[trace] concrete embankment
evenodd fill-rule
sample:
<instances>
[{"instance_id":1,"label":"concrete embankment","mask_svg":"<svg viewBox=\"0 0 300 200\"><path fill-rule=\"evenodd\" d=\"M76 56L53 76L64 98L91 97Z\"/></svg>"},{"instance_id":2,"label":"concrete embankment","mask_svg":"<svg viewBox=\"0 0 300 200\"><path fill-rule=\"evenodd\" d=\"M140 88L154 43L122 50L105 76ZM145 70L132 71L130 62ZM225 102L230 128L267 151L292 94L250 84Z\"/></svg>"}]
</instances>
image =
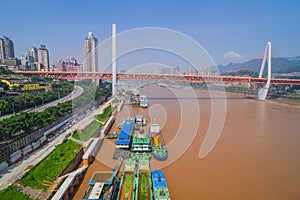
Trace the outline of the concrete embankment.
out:
<instances>
[{"instance_id":1,"label":"concrete embankment","mask_svg":"<svg viewBox=\"0 0 300 200\"><path fill-rule=\"evenodd\" d=\"M124 105L124 100L122 98L121 101L119 105L118 106L117 112L118 111L119 113L122 109Z\"/></svg>"},{"instance_id":2,"label":"concrete embankment","mask_svg":"<svg viewBox=\"0 0 300 200\"><path fill-rule=\"evenodd\" d=\"M103 139L99 138L94 138L91 142L88 148L84 154L83 148L81 149L72 163L60 174L60 178L63 178L64 180L57 190L57 192L53 195L52 200L66 200L71 199L72 195L74 191L78 186L80 184L86 170L87 170L89 163L93 162L93 161L103 142ZM81 163L81 167L74 171L73 170Z\"/></svg>"},{"instance_id":3,"label":"concrete embankment","mask_svg":"<svg viewBox=\"0 0 300 200\"><path fill-rule=\"evenodd\" d=\"M52 198L52 200L62 200L71 199L74 191L81 182L81 180L84 176L84 174L88 167L94 160L103 143L104 138L103 137L107 134L115 120L115 115L118 113L116 112L122 109L121 103L122 105L125 102L121 101L116 110L117 110L106 122L102 129L101 130L101 135L99 139L99 137L94 135L94 138L92 138L87 147L87 149L81 158L81 167L73 172L65 175L66 177L65 179ZM109 106L111 101L109 101L106 107ZM78 155L76 158L79 157Z\"/></svg>"},{"instance_id":4,"label":"concrete embankment","mask_svg":"<svg viewBox=\"0 0 300 200\"><path fill-rule=\"evenodd\" d=\"M82 157L82 159L84 162L89 164L90 163L91 163L97 154L97 153L99 150L103 142L103 139L99 138L95 138L92 142L89 147L85 153ZM89 161L87 162L84 161Z\"/></svg>"},{"instance_id":5,"label":"concrete embankment","mask_svg":"<svg viewBox=\"0 0 300 200\"><path fill-rule=\"evenodd\" d=\"M79 184L80 184L80 179L83 177L86 170L88 166L82 166L82 167L71 173L68 176L52 198L52 200L66 200L70 199L71 195L74 191L75 187Z\"/></svg>"},{"instance_id":6,"label":"concrete embankment","mask_svg":"<svg viewBox=\"0 0 300 200\"><path fill-rule=\"evenodd\" d=\"M101 137L104 137L106 134L107 136L107 134L110 129L116 118L115 116L110 116L110 117L105 124L101 130Z\"/></svg>"}]
</instances>

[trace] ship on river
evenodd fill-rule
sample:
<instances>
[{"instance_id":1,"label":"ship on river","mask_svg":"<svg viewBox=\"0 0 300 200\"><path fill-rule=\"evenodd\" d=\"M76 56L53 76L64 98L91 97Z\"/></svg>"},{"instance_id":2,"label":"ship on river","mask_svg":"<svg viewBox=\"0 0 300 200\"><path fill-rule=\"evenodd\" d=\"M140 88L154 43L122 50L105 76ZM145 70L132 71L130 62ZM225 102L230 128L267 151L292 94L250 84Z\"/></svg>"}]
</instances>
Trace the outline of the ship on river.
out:
<instances>
[{"instance_id":1,"label":"ship on river","mask_svg":"<svg viewBox=\"0 0 300 200\"><path fill-rule=\"evenodd\" d=\"M139 100L141 109L142 108L147 108L148 106L148 99L146 95L140 95Z\"/></svg>"},{"instance_id":2,"label":"ship on river","mask_svg":"<svg viewBox=\"0 0 300 200\"><path fill-rule=\"evenodd\" d=\"M162 171L160 170L154 170L153 172L152 170L152 174L153 190L154 190L153 192L154 200L170 200L170 194L167 186L165 177Z\"/></svg>"},{"instance_id":3,"label":"ship on river","mask_svg":"<svg viewBox=\"0 0 300 200\"><path fill-rule=\"evenodd\" d=\"M145 131L146 126L148 128L145 118L140 114L123 121L121 130L116 141L116 149L120 152L128 152L128 157L122 157L121 162L118 166L115 171L110 173L106 172L96 172L89 184L90 185L85 195L84 199L102 199L131 200L170 200L170 195L167 186L164 174L159 170L151 171L150 161L152 157L158 160L165 160L168 155L168 151L161 133L160 126L156 121L150 124L148 131ZM122 165L123 170L119 171Z\"/></svg>"},{"instance_id":4,"label":"ship on river","mask_svg":"<svg viewBox=\"0 0 300 200\"><path fill-rule=\"evenodd\" d=\"M154 158L160 161L162 161L166 160L168 156L168 152L167 147L163 138L160 128L159 124L157 122L153 122L150 126L149 131L151 135L152 143L152 154Z\"/></svg>"},{"instance_id":5,"label":"ship on river","mask_svg":"<svg viewBox=\"0 0 300 200\"><path fill-rule=\"evenodd\" d=\"M131 94L130 99L130 105L143 108L147 108L148 106L148 99L146 95L140 95L140 93L136 90Z\"/></svg>"},{"instance_id":6,"label":"ship on river","mask_svg":"<svg viewBox=\"0 0 300 200\"><path fill-rule=\"evenodd\" d=\"M138 90L134 90L130 97L130 105L135 106L140 106L140 94Z\"/></svg>"}]
</instances>

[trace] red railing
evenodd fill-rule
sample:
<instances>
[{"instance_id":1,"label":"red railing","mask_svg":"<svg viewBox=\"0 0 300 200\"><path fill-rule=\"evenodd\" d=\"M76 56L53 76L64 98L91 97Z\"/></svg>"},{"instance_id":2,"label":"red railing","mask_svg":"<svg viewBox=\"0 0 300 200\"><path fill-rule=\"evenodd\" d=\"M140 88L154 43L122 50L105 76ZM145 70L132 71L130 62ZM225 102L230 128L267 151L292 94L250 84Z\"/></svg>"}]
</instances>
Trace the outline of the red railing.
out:
<instances>
[{"instance_id":1,"label":"red railing","mask_svg":"<svg viewBox=\"0 0 300 200\"><path fill-rule=\"evenodd\" d=\"M232 83L253 84L265 84L267 80L266 78L239 77L235 76L210 76L190 75L168 74L150 74L132 73L119 72L117 75L117 80L138 80L159 81L163 81L186 82L194 82L221 83ZM17 71L16 74L31 75L37 75L50 77L54 79L61 80L91 80L95 79L104 80L112 80L112 72L51 72L29 71ZM300 85L300 79L275 79L271 79L271 84L275 84Z\"/></svg>"}]
</instances>

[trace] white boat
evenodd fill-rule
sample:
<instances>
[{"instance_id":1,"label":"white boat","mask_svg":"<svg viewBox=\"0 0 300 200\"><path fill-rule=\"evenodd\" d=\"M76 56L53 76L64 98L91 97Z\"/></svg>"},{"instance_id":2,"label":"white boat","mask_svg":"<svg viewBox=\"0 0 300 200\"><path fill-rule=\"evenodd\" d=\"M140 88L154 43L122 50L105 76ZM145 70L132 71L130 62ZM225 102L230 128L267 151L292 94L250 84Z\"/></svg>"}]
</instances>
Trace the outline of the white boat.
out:
<instances>
[{"instance_id":1,"label":"white boat","mask_svg":"<svg viewBox=\"0 0 300 200\"><path fill-rule=\"evenodd\" d=\"M140 98L140 107L145 108L149 107L148 106L148 99L146 95L141 95Z\"/></svg>"}]
</instances>

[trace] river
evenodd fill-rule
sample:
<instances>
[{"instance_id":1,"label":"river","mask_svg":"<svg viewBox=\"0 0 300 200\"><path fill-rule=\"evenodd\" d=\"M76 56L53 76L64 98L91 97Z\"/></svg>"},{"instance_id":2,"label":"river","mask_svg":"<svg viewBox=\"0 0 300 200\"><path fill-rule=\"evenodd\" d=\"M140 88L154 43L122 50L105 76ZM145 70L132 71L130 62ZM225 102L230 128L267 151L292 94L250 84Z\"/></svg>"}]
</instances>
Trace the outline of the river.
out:
<instances>
[{"instance_id":1,"label":"river","mask_svg":"<svg viewBox=\"0 0 300 200\"><path fill-rule=\"evenodd\" d=\"M179 200L218 199L273 199L299 199L300 195L299 187L300 183L300 107L268 101L258 101L254 99L248 99L238 94L228 94L226 99L216 97L215 101L222 101L225 105L225 119L219 139L210 153L202 159L199 158L199 150L210 127L216 125L212 124L212 104L208 91L196 90L196 98L186 95L175 95L173 91L168 88L150 85L140 89L141 93L148 95L150 105L147 109L125 106L118 116L116 121L120 122L126 116L140 113L147 117L148 121L155 118L160 123L165 141L170 145L168 161L163 162L151 161L152 168L161 168L165 175L172 199ZM93 171L108 170L109 168L98 161L104 156L111 157L111 151L105 153L102 149L88 171L83 182L74 198L77 199L82 198L83 192L87 187L87 183ZM184 145L192 143L185 151L183 146L171 144L178 136ZM181 153L177 160L173 157ZM189 123L186 127L182 122Z\"/></svg>"}]
</instances>

